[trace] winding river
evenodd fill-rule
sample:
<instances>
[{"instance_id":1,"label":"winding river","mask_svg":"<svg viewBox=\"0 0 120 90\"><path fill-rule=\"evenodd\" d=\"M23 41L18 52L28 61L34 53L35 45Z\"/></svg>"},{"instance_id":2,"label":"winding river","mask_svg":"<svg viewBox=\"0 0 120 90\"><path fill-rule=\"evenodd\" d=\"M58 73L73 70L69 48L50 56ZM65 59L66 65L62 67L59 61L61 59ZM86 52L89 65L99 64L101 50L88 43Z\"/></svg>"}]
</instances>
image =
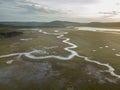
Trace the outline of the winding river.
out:
<instances>
[{"instance_id":1,"label":"winding river","mask_svg":"<svg viewBox=\"0 0 120 90\"><path fill-rule=\"evenodd\" d=\"M62 42L69 45L69 46L64 48L64 50L70 53L68 56L63 56L65 57L61 56L52 55L44 56L35 56L34 53L39 53L42 51L40 50L35 50L28 52L18 53L14 53L6 55L1 55L0 58L3 58L15 56L20 57L24 55L24 56L28 58L36 60L34 59L42 59L53 58L61 60L70 60L76 56L77 57L81 58L86 61L89 62L94 63L99 65L104 66L108 68L108 70L104 70L104 72L108 72L113 76L119 78L120 78L120 75L119 75L114 72L115 70L111 65L99 62L99 61L92 60L85 56L83 56L77 53L76 51L72 50L73 49L78 47L78 46L70 42L70 38L65 37L65 34L68 34L68 32L60 32L56 30L54 31L56 32L52 33L45 32L40 29L35 29L40 33L42 33L48 35L46 34L55 35L58 39L62 39Z\"/></svg>"}]
</instances>

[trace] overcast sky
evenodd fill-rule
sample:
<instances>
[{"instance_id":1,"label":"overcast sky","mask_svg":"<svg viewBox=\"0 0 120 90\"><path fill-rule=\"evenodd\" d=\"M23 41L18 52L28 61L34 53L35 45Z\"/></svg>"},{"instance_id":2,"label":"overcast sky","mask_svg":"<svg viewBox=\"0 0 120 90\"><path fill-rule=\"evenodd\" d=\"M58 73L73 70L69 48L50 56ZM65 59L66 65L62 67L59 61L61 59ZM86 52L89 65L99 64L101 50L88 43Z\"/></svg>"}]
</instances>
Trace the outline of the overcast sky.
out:
<instances>
[{"instance_id":1,"label":"overcast sky","mask_svg":"<svg viewBox=\"0 0 120 90\"><path fill-rule=\"evenodd\" d=\"M70 21L85 22L102 21L120 21L120 0L0 0L0 21L36 21L40 22L58 20L65 20Z\"/></svg>"}]
</instances>

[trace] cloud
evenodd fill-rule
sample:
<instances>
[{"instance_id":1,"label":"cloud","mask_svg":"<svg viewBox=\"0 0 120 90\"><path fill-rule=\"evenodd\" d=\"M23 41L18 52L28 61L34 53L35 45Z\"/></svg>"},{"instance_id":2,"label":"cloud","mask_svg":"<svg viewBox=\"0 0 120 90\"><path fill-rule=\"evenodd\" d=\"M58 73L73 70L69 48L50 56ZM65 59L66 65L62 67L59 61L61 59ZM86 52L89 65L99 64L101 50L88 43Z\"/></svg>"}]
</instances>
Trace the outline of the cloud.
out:
<instances>
[{"instance_id":1,"label":"cloud","mask_svg":"<svg viewBox=\"0 0 120 90\"><path fill-rule=\"evenodd\" d=\"M11 0L13 1L7 0L5 0L0 3L4 4L0 7L5 8L9 7L8 8L8 10L12 10L11 6L12 7L14 4L14 8L18 8L18 10L19 12L21 8L22 9L24 14L26 10L26 15L28 11L28 14L32 13L33 14L37 12L38 13L44 13L51 14L55 13L53 14L58 13L60 12L56 10L51 8L46 5L40 4L42 3L37 3L31 0Z\"/></svg>"},{"instance_id":2,"label":"cloud","mask_svg":"<svg viewBox=\"0 0 120 90\"><path fill-rule=\"evenodd\" d=\"M88 21L97 20L103 18L108 18L108 19L115 16L120 17L119 14L119 8L120 4L119 4L118 0L0 0L0 20L23 20L30 21L28 20L35 21L41 21L39 20L45 21L56 20L54 19L63 20L68 20L73 21L71 20L80 21ZM103 12L98 12L101 11Z\"/></svg>"},{"instance_id":3,"label":"cloud","mask_svg":"<svg viewBox=\"0 0 120 90\"><path fill-rule=\"evenodd\" d=\"M47 2L51 3L49 2L54 3L76 3L87 4L96 3L100 1L101 0L45 0L42 2ZM39 1L40 1L41 0L39 0Z\"/></svg>"},{"instance_id":4,"label":"cloud","mask_svg":"<svg viewBox=\"0 0 120 90\"><path fill-rule=\"evenodd\" d=\"M19 7L23 8L27 10L28 10L28 11L33 13L34 11L34 13L39 12L37 13L42 13L53 14L58 13L60 12L56 10L49 7L49 6L41 4L42 3L37 3L33 1L29 0L26 0L24 5L22 4L23 5L19 5Z\"/></svg>"},{"instance_id":5,"label":"cloud","mask_svg":"<svg viewBox=\"0 0 120 90\"><path fill-rule=\"evenodd\" d=\"M63 13L65 13L60 10L55 9L48 6L49 5L41 4L41 3L34 0L35 1L31 0L2 0L1 2L0 0L1 5L0 6L0 21L8 21L6 20L11 21L42 21L40 20L44 21L48 21L55 18L55 19L63 17L62 16Z\"/></svg>"},{"instance_id":6,"label":"cloud","mask_svg":"<svg viewBox=\"0 0 120 90\"><path fill-rule=\"evenodd\" d=\"M116 11L113 11L109 12L100 12L98 13L102 15L102 17L104 17L108 18L113 17L120 14L120 12Z\"/></svg>"}]
</instances>

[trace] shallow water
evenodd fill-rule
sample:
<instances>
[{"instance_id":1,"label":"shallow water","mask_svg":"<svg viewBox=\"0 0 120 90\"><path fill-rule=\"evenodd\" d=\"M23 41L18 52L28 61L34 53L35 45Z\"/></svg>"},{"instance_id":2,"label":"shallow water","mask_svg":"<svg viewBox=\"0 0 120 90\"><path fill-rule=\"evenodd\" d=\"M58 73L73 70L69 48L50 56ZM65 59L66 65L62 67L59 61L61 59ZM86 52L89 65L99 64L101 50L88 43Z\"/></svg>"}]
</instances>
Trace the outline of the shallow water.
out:
<instances>
[{"instance_id":1,"label":"shallow water","mask_svg":"<svg viewBox=\"0 0 120 90\"><path fill-rule=\"evenodd\" d=\"M90 27L75 27L76 29L86 31L120 31L120 29L115 29L103 28Z\"/></svg>"},{"instance_id":2,"label":"shallow water","mask_svg":"<svg viewBox=\"0 0 120 90\"><path fill-rule=\"evenodd\" d=\"M39 53L40 52L41 54L41 50L34 50L29 52L17 53L10 54L6 55L1 55L0 58L2 58L14 56L22 56L23 55L28 58L33 59L44 59L53 58L61 60L70 60L76 56L83 59L88 62L94 63L99 65L104 66L108 68L109 69L104 71L104 72L108 72L113 76L117 78L120 78L120 75L119 75L114 72L115 70L113 67L108 64L102 63L101 62L89 59L89 57L83 56L78 54L76 51L72 50L73 49L78 47L78 46L70 42L70 38L64 37L65 34L68 34L68 32L64 32L50 33L38 29L36 30L40 33L46 34L47 36L47 34L54 35L59 39L63 39L63 41L62 42L67 44L71 46L69 46L64 48L65 52L66 51L71 53L69 55L64 57L62 56L51 55L45 56L36 56L32 55L35 53ZM107 48L110 46L105 46ZM82 28L84 28L83 26ZM91 29L93 29L92 27Z\"/></svg>"}]
</instances>

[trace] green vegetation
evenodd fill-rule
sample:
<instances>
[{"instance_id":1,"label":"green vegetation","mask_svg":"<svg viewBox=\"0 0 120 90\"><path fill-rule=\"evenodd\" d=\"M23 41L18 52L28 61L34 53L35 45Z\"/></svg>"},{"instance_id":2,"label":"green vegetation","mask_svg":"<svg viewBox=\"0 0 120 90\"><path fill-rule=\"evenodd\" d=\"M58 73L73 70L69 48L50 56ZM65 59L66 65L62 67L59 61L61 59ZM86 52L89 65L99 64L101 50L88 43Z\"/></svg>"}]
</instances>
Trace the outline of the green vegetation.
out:
<instances>
[{"instance_id":1,"label":"green vegetation","mask_svg":"<svg viewBox=\"0 0 120 90\"><path fill-rule=\"evenodd\" d=\"M24 56L21 56L21 58L16 57L0 58L0 90L120 90L120 85L119 87L120 82L118 78L113 77L108 73L100 72L103 70L107 70L107 68L96 64L94 63L87 62L81 58L75 57L72 59L67 61L63 61L55 59L31 60L31 59ZM100 62L104 63L108 63L113 67L115 68L117 74L120 74L120 64L119 66L120 61L120 57L115 56L115 54L120 52L120 35L118 32L114 33L110 32L98 32L82 31L71 28L44 28L43 31L51 32L55 32L53 30L66 31L70 33L64 36L67 37L71 39L70 41L78 46L79 47L75 49L73 49L79 53L77 54L83 55ZM0 55L8 54L13 53L19 53L32 51L34 49L44 50L49 53L44 55L55 55L66 56L70 54L64 50L64 47L68 47L68 45L62 42L62 39L58 39L55 35L46 35L37 31L31 30L19 30L15 28L0 28L0 33L11 32L15 31L16 32L20 32L24 33L15 37L8 38L4 38L0 40ZM14 60L16 61L11 64L7 64L5 63L9 60ZM50 47L53 46L58 46L57 48L47 49L44 48L46 47ZM26 41L20 39L28 39L31 38L33 39ZM105 46L109 46L110 47L105 47ZM112 49L116 49L117 50L112 50ZM99 48L102 47L104 48ZM97 51L92 51L95 50Z\"/></svg>"},{"instance_id":2,"label":"green vegetation","mask_svg":"<svg viewBox=\"0 0 120 90\"><path fill-rule=\"evenodd\" d=\"M97 60L104 63L108 63L113 66L116 70L117 73L120 74L120 70L119 66L120 68L119 62L120 64L120 57L117 57L115 54L120 52L120 45L119 47L120 41L119 42L120 38L120 34L118 33L97 32L80 31L73 32L75 31L73 30L71 30L69 33L68 37L71 37L71 41L77 45L80 46L75 50L80 54L84 55L90 58L90 59ZM110 46L108 48L104 47L106 46ZM95 52L92 50L96 50ZM117 50L112 50L115 49ZM101 47L103 48L100 48Z\"/></svg>"}]
</instances>

